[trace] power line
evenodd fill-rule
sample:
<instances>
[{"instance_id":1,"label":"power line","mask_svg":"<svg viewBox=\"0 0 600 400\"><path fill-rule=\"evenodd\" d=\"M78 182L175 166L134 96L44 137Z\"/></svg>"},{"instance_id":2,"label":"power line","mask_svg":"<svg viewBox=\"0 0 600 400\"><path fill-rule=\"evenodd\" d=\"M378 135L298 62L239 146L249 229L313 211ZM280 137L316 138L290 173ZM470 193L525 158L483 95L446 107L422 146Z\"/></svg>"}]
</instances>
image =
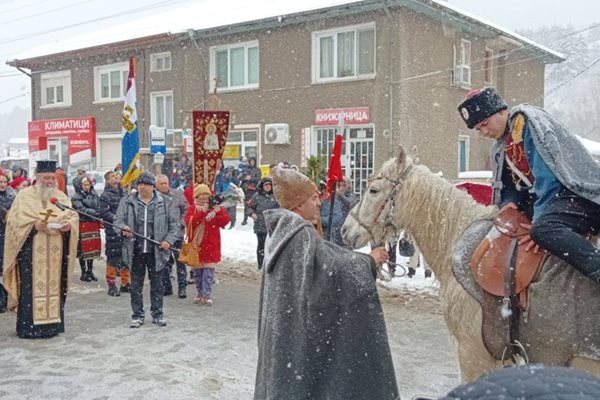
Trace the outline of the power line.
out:
<instances>
[{"instance_id":1,"label":"power line","mask_svg":"<svg viewBox=\"0 0 600 400\"><path fill-rule=\"evenodd\" d=\"M22 9L31 7L32 6L47 2L49 0L41 0L36 2L27 4L25 5L21 5L21 6L6 10L3 10L3 14L4 13L15 11Z\"/></svg>"},{"instance_id":2,"label":"power line","mask_svg":"<svg viewBox=\"0 0 600 400\"><path fill-rule=\"evenodd\" d=\"M14 96L0 101L0 104L3 104L11 101L18 98L30 95L30 92L28 92L20 95Z\"/></svg>"},{"instance_id":3,"label":"power line","mask_svg":"<svg viewBox=\"0 0 600 400\"><path fill-rule=\"evenodd\" d=\"M161 1L140 7L102 17L100 17L85 21L59 27L36 32L31 34L25 34L11 37L0 40L0 44L5 44L12 43L48 34L49 33L57 32L85 25L118 17L121 17L139 12L164 7L168 5L176 5L176 4L188 2L190 0L169 0L165 1Z\"/></svg>"},{"instance_id":4,"label":"power line","mask_svg":"<svg viewBox=\"0 0 600 400\"><path fill-rule=\"evenodd\" d=\"M9 24L24 20L35 17L43 15L62 10L69 8L78 6L82 4L88 3L96 0L85 0L80 2L72 4L67 5L53 9L45 11L35 14L27 15L19 18L4 20L6 21L0 21L0 24Z\"/></svg>"}]
</instances>

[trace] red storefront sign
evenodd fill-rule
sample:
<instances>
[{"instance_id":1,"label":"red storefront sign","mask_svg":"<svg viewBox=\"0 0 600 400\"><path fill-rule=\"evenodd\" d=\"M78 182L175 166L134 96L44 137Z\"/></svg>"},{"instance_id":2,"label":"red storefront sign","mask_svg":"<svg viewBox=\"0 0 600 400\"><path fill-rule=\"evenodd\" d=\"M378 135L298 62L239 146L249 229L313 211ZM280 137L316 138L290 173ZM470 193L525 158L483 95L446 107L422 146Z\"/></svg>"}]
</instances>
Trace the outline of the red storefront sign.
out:
<instances>
[{"instance_id":1,"label":"red storefront sign","mask_svg":"<svg viewBox=\"0 0 600 400\"><path fill-rule=\"evenodd\" d=\"M82 117L78 118L67 118L47 120L39 120L28 122L29 151L33 152L47 150L47 141L53 139L66 138L68 141L68 154L71 159L74 155L86 153L94 157L96 156L96 124L95 117Z\"/></svg>"},{"instance_id":2,"label":"red storefront sign","mask_svg":"<svg viewBox=\"0 0 600 400\"><path fill-rule=\"evenodd\" d=\"M344 112L344 117L345 125L356 125L369 123L369 107L353 107L351 108L341 108L319 109L315 110L315 125L338 125L340 113Z\"/></svg>"}]
</instances>

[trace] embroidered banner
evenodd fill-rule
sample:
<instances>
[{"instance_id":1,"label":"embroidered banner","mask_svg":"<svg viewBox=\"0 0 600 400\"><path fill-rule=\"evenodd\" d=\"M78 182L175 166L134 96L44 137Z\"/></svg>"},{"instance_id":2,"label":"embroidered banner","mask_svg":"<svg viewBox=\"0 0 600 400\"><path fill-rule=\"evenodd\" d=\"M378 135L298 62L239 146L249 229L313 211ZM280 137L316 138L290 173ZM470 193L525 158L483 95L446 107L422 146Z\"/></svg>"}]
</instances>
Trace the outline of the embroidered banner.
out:
<instances>
[{"instance_id":1,"label":"embroidered banner","mask_svg":"<svg viewBox=\"0 0 600 400\"><path fill-rule=\"evenodd\" d=\"M229 117L230 113L227 111L193 111L193 156L194 164L193 168L194 180L194 185L201 183L205 183L212 189L219 165L220 165L226 143L229 125Z\"/></svg>"}]
</instances>

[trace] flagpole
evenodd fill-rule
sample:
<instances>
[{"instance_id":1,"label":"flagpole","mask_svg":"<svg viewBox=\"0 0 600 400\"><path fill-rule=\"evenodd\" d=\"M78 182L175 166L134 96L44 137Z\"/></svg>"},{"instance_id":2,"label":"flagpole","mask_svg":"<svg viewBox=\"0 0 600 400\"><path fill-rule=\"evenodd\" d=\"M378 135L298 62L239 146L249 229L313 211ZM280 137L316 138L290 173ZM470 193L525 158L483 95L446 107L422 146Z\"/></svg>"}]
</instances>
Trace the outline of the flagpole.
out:
<instances>
[{"instance_id":1,"label":"flagpole","mask_svg":"<svg viewBox=\"0 0 600 400\"><path fill-rule=\"evenodd\" d=\"M331 237L333 218L333 211L336 192L337 182L336 180L333 180L333 185L331 191L330 202L330 206L328 218L328 223L327 230L325 236L325 240L330 241Z\"/></svg>"},{"instance_id":2,"label":"flagpole","mask_svg":"<svg viewBox=\"0 0 600 400\"><path fill-rule=\"evenodd\" d=\"M327 186L330 193L330 205L327 230L325 234L325 240L330 241L331 237L335 199L338 179L343 180L340 161L341 155L342 140L345 127L345 112L339 112L338 119L337 133L334 142L334 147L332 152L331 161L329 166L329 170Z\"/></svg>"}]
</instances>

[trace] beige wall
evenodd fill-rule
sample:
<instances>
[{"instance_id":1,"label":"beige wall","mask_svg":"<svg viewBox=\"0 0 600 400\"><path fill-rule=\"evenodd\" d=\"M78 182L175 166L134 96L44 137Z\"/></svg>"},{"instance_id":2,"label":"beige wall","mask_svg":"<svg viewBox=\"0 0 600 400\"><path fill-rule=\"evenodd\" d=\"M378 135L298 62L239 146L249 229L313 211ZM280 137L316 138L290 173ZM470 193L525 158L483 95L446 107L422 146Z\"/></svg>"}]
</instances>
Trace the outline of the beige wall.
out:
<instances>
[{"instance_id":1,"label":"beige wall","mask_svg":"<svg viewBox=\"0 0 600 400\"><path fill-rule=\"evenodd\" d=\"M264 125L270 123L289 123L291 138L290 145L261 145L261 164L287 160L294 164L301 164L300 135L302 128L314 126L314 109L368 106L375 135L375 168L396 153L399 143L434 171L441 171L450 179L456 178L458 166L458 136L470 136L470 170L487 169L487 149L490 143L466 129L455 108L469 90L450 85L454 54L453 46L459 47L461 38L471 40L471 61L482 59L489 39L465 32L421 14L399 8L386 15L381 11L242 33L196 40L197 46L186 37L159 46L104 53L69 61L40 65L36 70L52 70L71 69L73 107L39 110L39 74L34 74L34 118L39 119L84 116L96 116L98 132L120 132L122 101L94 104L93 70L95 66L128 60L134 54L138 61L137 79L138 113L143 148L148 145L145 133L150 125L150 92L173 90L175 128L192 128L191 110L208 107L209 89L209 50L211 46L258 40L260 66L259 89L219 93L220 108L232 111L232 125L261 125L260 139L262 143ZM312 32L375 21L376 27L376 75L374 79L320 84L311 83ZM495 84L511 105L543 94L544 64L534 59L518 58L508 45L493 49L496 54L505 49L507 56L495 64ZM149 72L150 53L171 51L173 70L165 72ZM473 65L472 88L485 86L480 65Z\"/></svg>"}]
</instances>

